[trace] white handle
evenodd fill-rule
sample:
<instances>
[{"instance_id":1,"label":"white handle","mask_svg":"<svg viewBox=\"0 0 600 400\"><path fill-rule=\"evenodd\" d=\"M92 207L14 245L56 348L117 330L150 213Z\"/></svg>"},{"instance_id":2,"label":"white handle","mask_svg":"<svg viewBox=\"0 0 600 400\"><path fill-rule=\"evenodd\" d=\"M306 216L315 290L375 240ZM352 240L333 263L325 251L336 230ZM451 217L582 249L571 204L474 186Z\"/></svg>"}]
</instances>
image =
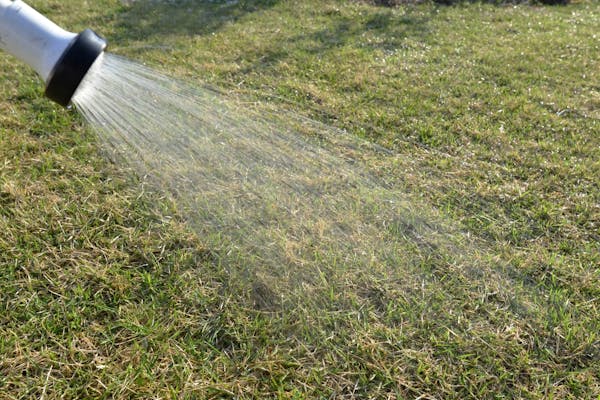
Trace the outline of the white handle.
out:
<instances>
[{"instance_id":1,"label":"white handle","mask_svg":"<svg viewBox=\"0 0 600 400\"><path fill-rule=\"evenodd\" d=\"M49 77L55 65L65 50L77 35L64 30L20 0L0 0L0 48L19 58L30 66L46 81Z\"/></svg>"}]
</instances>

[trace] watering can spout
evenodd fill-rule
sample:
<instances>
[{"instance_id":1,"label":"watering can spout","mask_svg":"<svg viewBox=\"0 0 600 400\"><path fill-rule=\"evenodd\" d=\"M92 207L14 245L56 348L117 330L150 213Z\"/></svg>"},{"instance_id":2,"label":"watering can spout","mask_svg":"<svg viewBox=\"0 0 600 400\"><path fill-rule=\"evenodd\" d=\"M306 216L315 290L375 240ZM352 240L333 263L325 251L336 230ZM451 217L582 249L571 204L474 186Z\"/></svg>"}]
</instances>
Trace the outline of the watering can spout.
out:
<instances>
[{"instance_id":1,"label":"watering can spout","mask_svg":"<svg viewBox=\"0 0 600 400\"><path fill-rule=\"evenodd\" d=\"M69 104L74 93L85 75L96 59L102 54L106 47L106 41L89 29L77 34L64 30L20 0L0 0L0 48L17 57L33 68L46 81L46 96L52 100L64 106Z\"/></svg>"}]
</instances>

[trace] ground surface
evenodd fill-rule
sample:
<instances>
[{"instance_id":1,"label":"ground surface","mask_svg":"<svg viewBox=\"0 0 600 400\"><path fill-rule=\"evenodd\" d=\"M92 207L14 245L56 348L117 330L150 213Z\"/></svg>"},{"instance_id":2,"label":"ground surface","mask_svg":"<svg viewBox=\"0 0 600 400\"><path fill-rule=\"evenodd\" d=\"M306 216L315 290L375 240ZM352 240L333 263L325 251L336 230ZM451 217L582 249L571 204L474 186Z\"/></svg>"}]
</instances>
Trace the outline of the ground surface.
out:
<instances>
[{"instance_id":1,"label":"ground surface","mask_svg":"<svg viewBox=\"0 0 600 400\"><path fill-rule=\"evenodd\" d=\"M94 137L74 111L59 109L42 98L42 84L29 69L3 53L0 59L0 398L574 398L600 397L600 109L600 3L580 2L564 7L418 6L386 8L348 1L204 1L148 2L31 0L31 4L73 31L92 26L109 38L113 50L193 82L208 82L243 95L263 97L382 145L394 153L374 166L382 179L436 211L458 231L470 254L462 258L447 249L424 249L416 241L410 263L388 278L366 270L359 279L331 266L322 286L313 288L314 299L278 310L262 310L251 298L265 288L230 286L227 272L242 265L220 265L204 242L179 219L168 200L141 187L136 179L101 157Z\"/></svg>"}]
</instances>

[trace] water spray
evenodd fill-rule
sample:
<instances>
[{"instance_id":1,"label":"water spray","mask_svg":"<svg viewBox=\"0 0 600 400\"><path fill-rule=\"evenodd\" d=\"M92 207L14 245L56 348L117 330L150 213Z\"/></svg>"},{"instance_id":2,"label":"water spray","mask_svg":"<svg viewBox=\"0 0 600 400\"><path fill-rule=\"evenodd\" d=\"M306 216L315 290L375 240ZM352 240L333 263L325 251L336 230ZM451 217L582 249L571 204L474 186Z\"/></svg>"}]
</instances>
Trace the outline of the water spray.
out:
<instances>
[{"instance_id":1,"label":"water spray","mask_svg":"<svg viewBox=\"0 0 600 400\"><path fill-rule=\"evenodd\" d=\"M403 195L387 190L348 157L355 152L366 153L366 144L336 129L282 110L240 101L212 88L191 85L163 74L134 61L105 52L106 42L89 29L77 34L63 30L20 0L0 0L0 47L33 67L46 82L46 96L62 105L72 104L96 132L103 151L114 162L131 169L151 187L168 195L188 224L221 259L224 265L236 265L243 259L243 268L228 270L230 282L267 282L274 293L301 293L306 289L297 282L320 284L328 266L343 263L346 271L378 267L386 276L397 270L398 256L406 260L410 243L395 234L394 226L419 225L421 236L432 240L436 235L423 224L419 224ZM271 306L281 299L277 296L259 301Z\"/></svg>"},{"instance_id":2,"label":"water spray","mask_svg":"<svg viewBox=\"0 0 600 400\"><path fill-rule=\"evenodd\" d=\"M188 225L227 269L230 287L239 287L239 293L251 292L258 307L275 310L285 297L293 309L298 300L321 293L323 302L328 303L336 281L363 287L365 270L378 281L407 281L407 275L417 280L408 286L421 286L420 265L433 251L448 254L465 254L467 250L456 250L461 238L441 222L431 223L426 207L404 193L381 183L360 159L372 157L377 150L359 139L324 124L257 102L240 101L214 89L177 80L134 61L105 52L106 41L90 30L75 34L62 29L19 0L0 0L0 47L32 66L46 82L46 96L63 105L72 103L97 134L103 152L114 162L131 170L151 188L167 195Z\"/></svg>"},{"instance_id":3,"label":"water spray","mask_svg":"<svg viewBox=\"0 0 600 400\"><path fill-rule=\"evenodd\" d=\"M46 83L45 95L52 100L64 106L68 105L81 82L94 62L104 51L106 47L106 41L89 28L78 34L64 30L29 6L20 0L0 0L0 48L22 60L30 66L43 78Z\"/></svg>"}]
</instances>

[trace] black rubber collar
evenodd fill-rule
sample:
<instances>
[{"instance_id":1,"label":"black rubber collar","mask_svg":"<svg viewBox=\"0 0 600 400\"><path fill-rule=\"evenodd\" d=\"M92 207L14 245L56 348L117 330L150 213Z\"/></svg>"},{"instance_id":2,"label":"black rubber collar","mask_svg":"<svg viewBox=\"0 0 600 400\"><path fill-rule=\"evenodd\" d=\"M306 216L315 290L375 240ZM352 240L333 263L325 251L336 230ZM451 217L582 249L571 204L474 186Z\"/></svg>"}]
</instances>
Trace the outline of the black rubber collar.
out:
<instances>
[{"instance_id":1,"label":"black rubber collar","mask_svg":"<svg viewBox=\"0 0 600 400\"><path fill-rule=\"evenodd\" d=\"M45 94L47 97L63 106L67 106L70 102L73 95L81 82L94 62L98 57L106 49L107 41L90 29L86 29L74 38L62 55L50 74L46 87Z\"/></svg>"}]
</instances>

